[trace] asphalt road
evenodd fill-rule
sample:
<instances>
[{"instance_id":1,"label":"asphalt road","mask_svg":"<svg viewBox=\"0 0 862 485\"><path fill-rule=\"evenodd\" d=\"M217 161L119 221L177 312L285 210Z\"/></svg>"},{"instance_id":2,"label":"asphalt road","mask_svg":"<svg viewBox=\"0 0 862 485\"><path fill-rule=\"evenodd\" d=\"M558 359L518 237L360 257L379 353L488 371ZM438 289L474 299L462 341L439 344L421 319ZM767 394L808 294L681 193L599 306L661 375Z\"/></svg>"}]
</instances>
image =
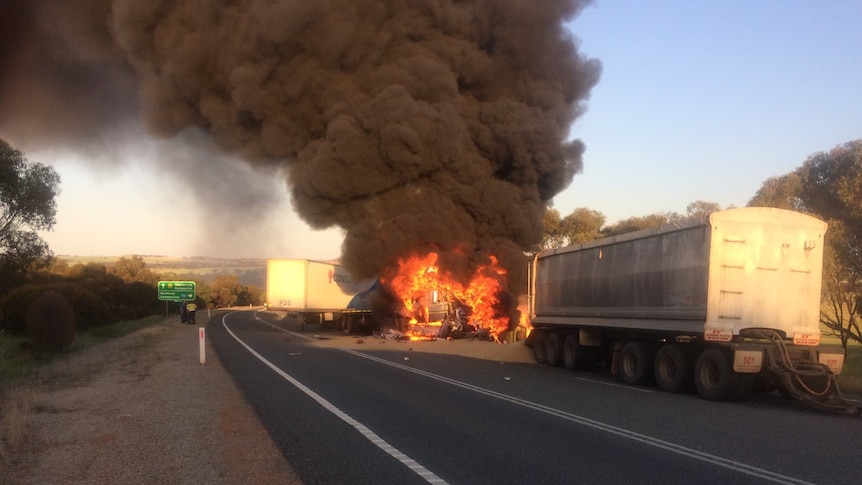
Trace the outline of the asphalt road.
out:
<instances>
[{"instance_id":1,"label":"asphalt road","mask_svg":"<svg viewBox=\"0 0 862 485\"><path fill-rule=\"evenodd\" d=\"M859 484L859 468L862 463L862 418L816 412L775 395L759 396L743 403L717 403L705 401L692 394L669 394L652 389L623 386L602 373L578 373L540 365L505 363L441 354L369 349L363 351L312 346L307 338L318 329L299 333L297 327L275 322L275 314L243 310L211 319L207 333L221 360L305 484L364 483L542 484L561 483L607 484L622 483L701 484L790 483Z\"/></svg>"}]
</instances>

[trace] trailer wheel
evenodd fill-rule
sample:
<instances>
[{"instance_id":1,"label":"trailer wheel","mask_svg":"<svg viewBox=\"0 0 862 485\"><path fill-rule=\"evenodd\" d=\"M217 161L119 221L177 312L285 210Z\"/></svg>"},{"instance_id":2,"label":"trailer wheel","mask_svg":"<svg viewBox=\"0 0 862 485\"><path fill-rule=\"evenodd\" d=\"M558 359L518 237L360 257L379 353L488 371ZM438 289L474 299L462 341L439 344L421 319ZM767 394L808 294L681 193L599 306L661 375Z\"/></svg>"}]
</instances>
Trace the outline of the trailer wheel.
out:
<instances>
[{"instance_id":1,"label":"trailer wheel","mask_svg":"<svg viewBox=\"0 0 862 485\"><path fill-rule=\"evenodd\" d=\"M545 344L546 350L546 360L549 365L554 366L561 366L563 362L562 347L563 340L561 334L558 332L550 332L547 337Z\"/></svg>"},{"instance_id":2,"label":"trailer wheel","mask_svg":"<svg viewBox=\"0 0 862 485\"><path fill-rule=\"evenodd\" d=\"M668 343L661 346L657 352L654 363L654 375L657 386L664 391L677 393L682 390L689 382L692 370L689 356L684 348L679 343Z\"/></svg>"},{"instance_id":3,"label":"trailer wheel","mask_svg":"<svg viewBox=\"0 0 862 485\"><path fill-rule=\"evenodd\" d=\"M650 344L644 341L638 341L632 340L623 345L619 355L619 375L623 382L632 385L648 385L653 377L653 359Z\"/></svg>"},{"instance_id":4,"label":"trailer wheel","mask_svg":"<svg viewBox=\"0 0 862 485\"><path fill-rule=\"evenodd\" d=\"M531 335L533 355L536 363L542 364L547 363L546 344L546 336L545 332L539 331Z\"/></svg>"},{"instance_id":5,"label":"trailer wheel","mask_svg":"<svg viewBox=\"0 0 862 485\"><path fill-rule=\"evenodd\" d=\"M562 348L562 357L564 366L568 369L573 370L584 370L589 367L590 349L584 347L580 345L578 335L576 334L570 334L564 340Z\"/></svg>"},{"instance_id":6,"label":"trailer wheel","mask_svg":"<svg viewBox=\"0 0 862 485\"><path fill-rule=\"evenodd\" d=\"M732 399L737 394L739 386L739 375L733 371L729 354L721 349L713 347L705 350L697 360L695 371L695 383L699 394L702 398L713 401L720 401Z\"/></svg>"}]
</instances>

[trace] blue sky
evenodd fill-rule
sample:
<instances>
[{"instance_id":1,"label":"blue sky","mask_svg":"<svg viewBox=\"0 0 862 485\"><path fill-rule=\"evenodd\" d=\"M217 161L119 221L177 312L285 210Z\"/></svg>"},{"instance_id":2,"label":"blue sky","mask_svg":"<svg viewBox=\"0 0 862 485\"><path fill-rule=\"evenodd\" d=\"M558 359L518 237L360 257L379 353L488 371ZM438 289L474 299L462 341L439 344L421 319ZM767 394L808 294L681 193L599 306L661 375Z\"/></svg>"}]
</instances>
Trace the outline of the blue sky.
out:
<instances>
[{"instance_id":1,"label":"blue sky","mask_svg":"<svg viewBox=\"0 0 862 485\"><path fill-rule=\"evenodd\" d=\"M572 127L572 135L587 144L583 170L553 204L564 215L582 206L604 213L608 224L630 217L670 211L684 213L688 204L699 199L725 206L744 206L767 178L791 172L811 155L862 136L862 2L846 0L811 2L797 0L707 1L653 0L598 0L570 24L584 55L601 60L604 71L588 102L587 111ZM337 258L341 237L339 230L312 231L294 215L282 185L265 174L247 174L245 182L282 195L280 204L264 214L255 214L255 231L238 234L205 217L205 212L184 196L181 182L157 176L134 152L126 154L130 161L115 170L96 174L74 159L51 159L28 153L28 159L54 164L63 179L55 229L42 235L56 254L91 255L157 254L179 256Z\"/></svg>"},{"instance_id":2,"label":"blue sky","mask_svg":"<svg viewBox=\"0 0 862 485\"><path fill-rule=\"evenodd\" d=\"M862 1L671 1L599 0L570 25L585 55L602 60L603 74L590 99L587 113L574 124L572 134L587 143L583 173L576 176L570 188L555 199L555 206L563 215L580 206L604 213L608 224L633 216L669 211L684 213L689 202L704 200L743 207L767 178L793 171L811 155L862 136Z\"/></svg>"}]
</instances>

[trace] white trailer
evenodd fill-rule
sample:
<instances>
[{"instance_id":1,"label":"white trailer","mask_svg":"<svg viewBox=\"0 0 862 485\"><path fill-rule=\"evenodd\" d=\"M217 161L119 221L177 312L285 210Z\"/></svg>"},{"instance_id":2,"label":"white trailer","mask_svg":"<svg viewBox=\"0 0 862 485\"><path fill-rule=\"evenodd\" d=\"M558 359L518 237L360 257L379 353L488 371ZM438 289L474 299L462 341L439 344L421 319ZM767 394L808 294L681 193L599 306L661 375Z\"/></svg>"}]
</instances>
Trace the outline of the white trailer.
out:
<instances>
[{"instance_id":1,"label":"white trailer","mask_svg":"<svg viewBox=\"0 0 862 485\"><path fill-rule=\"evenodd\" d=\"M370 289L375 284L375 279L361 279L353 277L344 267L338 264L305 259L267 259L267 308L276 311L283 311L296 316L302 328L308 323L341 322L344 314L349 312L353 319L358 315L363 316L364 309L351 309L350 304L357 295Z\"/></svg>"},{"instance_id":2,"label":"white trailer","mask_svg":"<svg viewBox=\"0 0 862 485\"><path fill-rule=\"evenodd\" d=\"M820 299L825 222L804 214L772 208L742 208L717 212L707 217L538 253L530 270L530 317L533 330L527 341L537 361L582 370L601 360L611 363L612 371L626 383L639 385L654 382L665 391L678 392L692 380L702 398L713 400L742 399L757 382L825 409L857 412L839 396L835 379L843 367L844 353L840 346L821 346Z\"/></svg>"}]
</instances>

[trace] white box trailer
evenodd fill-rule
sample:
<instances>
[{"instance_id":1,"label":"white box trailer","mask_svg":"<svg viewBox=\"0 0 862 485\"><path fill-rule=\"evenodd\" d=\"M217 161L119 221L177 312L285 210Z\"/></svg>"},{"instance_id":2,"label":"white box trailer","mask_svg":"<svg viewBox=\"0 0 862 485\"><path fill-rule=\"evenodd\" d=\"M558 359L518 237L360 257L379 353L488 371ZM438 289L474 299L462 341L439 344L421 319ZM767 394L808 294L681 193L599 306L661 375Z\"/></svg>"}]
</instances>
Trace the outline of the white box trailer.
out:
<instances>
[{"instance_id":1,"label":"white box trailer","mask_svg":"<svg viewBox=\"0 0 862 485\"><path fill-rule=\"evenodd\" d=\"M820 346L820 299L825 223L808 215L774 208L742 208L716 212L706 217L538 253L533 259L530 274L530 320L534 329L528 339L537 361L581 370L603 356L611 355L612 370L630 385L654 381L664 390L677 392L692 379L702 397L714 400L737 399L749 392L758 377L802 399L813 399L808 389L835 385L834 375L841 372L844 355L840 346ZM834 399L837 392L823 392L816 400L820 406L853 409L837 398L824 403L823 395Z\"/></svg>"},{"instance_id":2,"label":"white box trailer","mask_svg":"<svg viewBox=\"0 0 862 485\"><path fill-rule=\"evenodd\" d=\"M349 309L351 303L357 295L371 289L376 279L361 279L353 277L344 267L338 264L305 259L267 259L267 270L266 299L268 309L295 314L303 328L306 323L319 323L339 321L342 314ZM352 313L357 313L355 308Z\"/></svg>"}]
</instances>

